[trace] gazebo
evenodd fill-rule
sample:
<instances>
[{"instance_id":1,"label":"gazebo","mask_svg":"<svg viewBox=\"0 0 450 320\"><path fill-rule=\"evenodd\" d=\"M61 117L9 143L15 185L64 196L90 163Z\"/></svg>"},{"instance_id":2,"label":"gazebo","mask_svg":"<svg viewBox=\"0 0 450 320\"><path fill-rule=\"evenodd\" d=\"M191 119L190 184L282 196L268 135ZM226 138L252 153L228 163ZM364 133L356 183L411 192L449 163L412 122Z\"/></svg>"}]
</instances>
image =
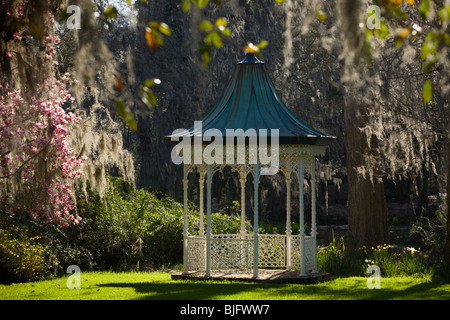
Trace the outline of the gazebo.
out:
<instances>
[{"instance_id":1,"label":"gazebo","mask_svg":"<svg viewBox=\"0 0 450 320\"><path fill-rule=\"evenodd\" d=\"M315 191L316 179L315 168L316 156L324 153L326 148L334 138L316 130L304 123L284 104L267 74L263 63L253 53L248 53L243 60L236 64L233 74L220 99L208 114L199 122L195 122L193 127L174 131L167 139L173 142L179 141L172 151L172 160L183 165L184 226L183 231L183 275L193 272L202 273L208 278L215 272L225 272L253 274L253 278L259 278L259 270L266 269L299 270L302 275L317 272L316 228L316 195ZM227 166L239 175L241 199L240 234L213 234L211 223L211 185L214 174L223 170ZM270 175L281 171L286 179L286 234L259 234L259 187L261 174ZM190 234L188 226L188 190L190 173L198 171L199 183L199 213L200 217L198 234ZM291 228L291 188L293 175L297 176L299 195L299 234L293 234ZM253 176L253 229L251 233L245 227L246 211L246 183L248 175ZM310 234L305 231L304 190L304 179L310 180L311 212ZM204 195L206 181L206 230L204 224ZM262 158L263 153L270 151L270 157ZM270 137L270 146L266 141ZM236 140L242 142L235 145ZM226 153L221 151L226 147Z\"/></svg>"}]
</instances>

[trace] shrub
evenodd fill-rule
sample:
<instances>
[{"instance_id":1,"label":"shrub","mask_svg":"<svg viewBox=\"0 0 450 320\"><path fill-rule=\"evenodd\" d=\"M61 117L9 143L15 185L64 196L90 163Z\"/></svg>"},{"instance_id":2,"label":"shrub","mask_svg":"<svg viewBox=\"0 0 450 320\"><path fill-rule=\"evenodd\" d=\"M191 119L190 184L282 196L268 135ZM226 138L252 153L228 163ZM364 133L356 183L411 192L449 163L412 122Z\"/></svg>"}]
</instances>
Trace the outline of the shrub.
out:
<instances>
[{"instance_id":1,"label":"shrub","mask_svg":"<svg viewBox=\"0 0 450 320\"><path fill-rule=\"evenodd\" d=\"M58 261L55 255L51 252L49 244L44 242L46 240L39 236L32 236L28 227L16 225L11 220L1 217L0 220L0 283L23 282L43 279L56 273Z\"/></svg>"},{"instance_id":2,"label":"shrub","mask_svg":"<svg viewBox=\"0 0 450 320\"><path fill-rule=\"evenodd\" d=\"M420 215L416 222L412 224L408 241L409 244L414 247L421 248L422 251L425 250L430 254L433 259L438 260L443 254L445 245L446 229L446 225L447 217L446 213L440 210L436 210L434 217L430 218L424 215L426 210L422 210Z\"/></svg>"},{"instance_id":3,"label":"shrub","mask_svg":"<svg viewBox=\"0 0 450 320\"><path fill-rule=\"evenodd\" d=\"M318 270L322 272L327 272L336 276L357 276L361 275L365 272L363 255L358 250L349 254L346 250L343 236L342 238L336 239L333 230L332 235L332 242L327 247L319 248L317 258Z\"/></svg>"},{"instance_id":4,"label":"shrub","mask_svg":"<svg viewBox=\"0 0 450 320\"><path fill-rule=\"evenodd\" d=\"M130 190L121 178L110 178L103 199L92 193L88 193L91 199L78 201L78 210L83 219L78 226L73 226L72 229L80 228L79 234L83 234L83 241L77 240L78 245L89 250L92 254L94 262L99 269L106 269L111 268L121 270L140 267L140 269L155 268L182 263L183 215L183 205L166 195L141 189L137 190ZM240 229L240 218L235 214L230 215L217 213L211 215L213 233L238 233ZM189 229L191 233L197 233L199 226L199 214L195 206L191 204L189 214Z\"/></svg>"},{"instance_id":5,"label":"shrub","mask_svg":"<svg viewBox=\"0 0 450 320\"><path fill-rule=\"evenodd\" d=\"M374 247L368 248L364 246L354 251L345 250L345 244L343 238L336 240L333 233L333 240L331 244L324 248L320 248L318 252L318 271L327 272L335 276L367 276L366 271L370 265L375 265L379 267L381 272L381 276L387 277L402 276L410 276L429 277L433 276L434 272L429 255L418 251L413 248L395 249L389 245L385 244Z\"/></svg>"}]
</instances>

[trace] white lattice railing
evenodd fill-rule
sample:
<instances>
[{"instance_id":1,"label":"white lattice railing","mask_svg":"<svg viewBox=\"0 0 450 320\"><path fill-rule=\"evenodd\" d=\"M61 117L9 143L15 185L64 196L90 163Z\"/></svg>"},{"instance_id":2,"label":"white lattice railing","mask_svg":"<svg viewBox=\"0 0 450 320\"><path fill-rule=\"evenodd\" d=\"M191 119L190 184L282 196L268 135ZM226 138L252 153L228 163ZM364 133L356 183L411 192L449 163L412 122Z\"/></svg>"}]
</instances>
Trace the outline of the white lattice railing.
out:
<instances>
[{"instance_id":1,"label":"white lattice railing","mask_svg":"<svg viewBox=\"0 0 450 320\"><path fill-rule=\"evenodd\" d=\"M249 234L242 236L238 234L211 235L211 271L224 271L229 270L246 272L250 272L253 268L254 256L254 239L253 235ZM258 268L265 269L283 269L287 267L287 235L274 235L260 234L258 239L259 243L258 250ZM206 237L196 236L189 236L187 239L187 248L186 262L188 271L206 271ZM290 266L295 269L301 269L302 264L301 245L301 236L297 235L290 235L291 260ZM306 271L315 270L316 254L315 242L313 236L305 236L305 263Z\"/></svg>"},{"instance_id":2,"label":"white lattice railing","mask_svg":"<svg viewBox=\"0 0 450 320\"><path fill-rule=\"evenodd\" d=\"M316 254L315 246L314 237L310 236L305 236L305 266L306 271L310 271L315 269L315 264ZM297 235L293 235L291 238L291 267L297 269L301 269L302 264L301 245L301 236Z\"/></svg>"},{"instance_id":3,"label":"white lattice railing","mask_svg":"<svg viewBox=\"0 0 450 320\"><path fill-rule=\"evenodd\" d=\"M206 271L206 238L199 236L188 236L187 239L187 254L185 263L189 271Z\"/></svg>"},{"instance_id":4,"label":"white lattice railing","mask_svg":"<svg viewBox=\"0 0 450 320\"><path fill-rule=\"evenodd\" d=\"M258 260L259 268L286 268L286 235L278 235L260 234L259 237L259 255Z\"/></svg>"},{"instance_id":5,"label":"white lattice railing","mask_svg":"<svg viewBox=\"0 0 450 320\"><path fill-rule=\"evenodd\" d=\"M218 271L233 270L238 271L249 272L253 267L253 240L246 236L242 238L238 235L213 235L211 239L211 271Z\"/></svg>"}]
</instances>

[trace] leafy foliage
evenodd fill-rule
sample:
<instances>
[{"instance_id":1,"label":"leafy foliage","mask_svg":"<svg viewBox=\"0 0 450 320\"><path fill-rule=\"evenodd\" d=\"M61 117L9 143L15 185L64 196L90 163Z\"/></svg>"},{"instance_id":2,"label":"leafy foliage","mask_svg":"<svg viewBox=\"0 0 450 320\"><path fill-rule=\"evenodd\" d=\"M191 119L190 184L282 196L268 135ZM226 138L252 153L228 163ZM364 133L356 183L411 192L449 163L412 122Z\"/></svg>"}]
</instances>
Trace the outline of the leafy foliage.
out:
<instances>
[{"instance_id":1,"label":"leafy foliage","mask_svg":"<svg viewBox=\"0 0 450 320\"><path fill-rule=\"evenodd\" d=\"M153 51L157 51L159 46L163 45L164 41L162 35L163 34L167 36L171 36L171 31L168 25L162 22L160 23L154 21L150 21L145 29L145 35L147 43L147 44Z\"/></svg>"},{"instance_id":2,"label":"leafy foliage","mask_svg":"<svg viewBox=\"0 0 450 320\"><path fill-rule=\"evenodd\" d=\"M379 266L382 277L412 276L428 278L434 276L435 271L432 267L433 263L429 255L418 251L413 248L393 248L387 244L379 245L375 247L362 247L352 251L346 250L344 238L336 239L333 234L333 240L327 247L319 249L318 256L318 270L324 272L329 272L335 276L367 276L366 272L368 267L372 265Z\"/></svg>"},{"instance_id":3,"label":"leafy foliage","mask_svg":"<svg viewBox=\"0 0 450 320\"><path fill-rule=\"evenodd\" d=\"M42 236L32 236L28 227L15 224L12 220L7 218L5 214L0 217L0 283L18 282L36 280L40 280L54 273L59 263L49 244L42 240Z\"/></svg>"},{"instance_id":4,"label":"leafy foliage","mask_svg":"<svg viewBox=\"0 0 450 320\"><path fill-rule=\"evenodd\" d=\"M434 217L427 217L423 209L420 215L415 223L413 223L410 231L409 242L422 250L428 251L433 258L437 258L442 255L445 244L446 228L447 214L440 210L436 210Z\"/></svg>"},{"instance_id":5,"label":"leafy foliage","mask_svg":"<svg viewBox=\"0 0 450 320\"><path fill-rule=\"evenodd\" d=\"M81 224L75 227L79 234L83 233L83 239L78 239L77 243L92 253L94 262L100 270L112 267L118 269L127 269L131 267L148 268L180 264L182 260L183 206L171 198L159 193L147 191L143 189L133 190L120 178L110 178L109 184L102 200L90 193L91 202L80 200L78 204L80 213L84 218ZM211 214L213 233L238 233L240 226L239 218L235 215L228 215L220 213ZM192 234L198 232L199 224L199 212L192 208L189 212L189 229Z\"/></svg>"}]
</instances>

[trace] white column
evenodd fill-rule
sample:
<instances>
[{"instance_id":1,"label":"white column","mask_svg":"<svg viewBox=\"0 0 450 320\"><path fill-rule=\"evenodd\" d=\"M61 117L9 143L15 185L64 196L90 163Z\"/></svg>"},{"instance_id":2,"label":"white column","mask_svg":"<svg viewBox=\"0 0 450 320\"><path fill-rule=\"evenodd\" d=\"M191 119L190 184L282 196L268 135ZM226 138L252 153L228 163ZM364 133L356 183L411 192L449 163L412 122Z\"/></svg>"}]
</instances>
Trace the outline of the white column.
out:
<instances>
[{"instance_id":1,"label":"white column","mask_svg":"<svg viewBox=\"0 0 450 320\"><path fill-rule=\"evenodd\" d=\"M260 166L258 161L254 166L254 209L254 254L254 271L253 278L258 278L258 270L259 250L259 220L258 216L259 204L259 193L260 171Z\"/></svg>"},{"instance_id":2,"label":"white column","mask_svg":"<svg viewBox=\"0 0 450 320\"><path fill-rule=\"evenodd\" d=\"M304 188L304 168L303 159L300 155L299 164L298 176L299 186L299 225L300 239L301 253L300 251L301 257L301 273L302 275L306 274L306 263L305 240L304 215L304 196L303 192Z\"/></svg>"},{"instance_id":3,"label":"white column","mask_svg":"<svg viewBox=\"0 0 450 320\"><path fill-rule=\"evenodd\" d=\"M200 172L199 185L199 221L199 234L200 236L204 236L204 180L204 172Z\"/></svg>"},{"instance_id":4,"label":"white column","mask_svg":"<svg viewBox=\"0 0 450 320\"><path fill-rule=\"evenodd\" d=\"M183 217L183 273L187 273L189 270L189 266L186 264L188 263L187 258L188 249L187 245L188 231L188 177L187 169L186 165L183 165L183 202L184 206Z\"/></svg>"},{"instance_id":5,"label":"white column","mask_svg":"<svg viewBox=\"0 0 450 320\"><path fill-rule=\"evenodd\" d=\"M240 179L241 191L241 212L240 231L242 239L244 237L246 233L245 222L246 215L245 206L246 206L245 199L245 186L246 180L245 173L241 173Z\"/></svg>"},{"instance_id":6,"label":"white column","mask_svg":"<svg viewBox=\"0 0 450 320\"><path fill-rule=\"evenodd\" d=\"M316 183L315 162L315 158L314 158L311 165L311 221L312 219L311 226L311 234L313 238L313 257L311 257L313 260L314 272L317 272L317 254L316 250L317 246L317 242L316 237L317 237L316 214Z\"/></svg>"},{"instance_id":7,"label":"white column","mask_svg":"<svg viewBox=\"0 0 450 320\"><path fill-rule=\"evenodd\" d=\"M289 172L287 177L286 178L286 189L287 193L286 208L286 265L286 269L289 270L291 269L291 231L292 233L291 226L291 183L290 172Z\"/></svg>"},{"instance_id":8,"label":"white column","mask_svg":"<svg viewBox=\"0 0 450 320\"><path fill-rule=\"evenodd\" d=\"M245 224L246 214L245 190L246 178L247 173L243 170L240 174L241 196L241 206L240 229L241 240L240 245L240 259L241 265L247 267L248 263L249 263L247 255L250 253L247 251L245 243L247 239L246 234L246 228Z\"/></svg>"},{"instance_id":9,"label":"white column","mask_svg":"<svg viewBox=\"0 0 450 320\"><path fill-rule=\"evenodd\" d=\"M208 164L207 167L207 180L206 178L207 184L207 218L206 241L206 272L205 276L209 278L211 271L211 235L212 231L211 224L211 188L212 176L211 165Z\"/></svg>"}]
</instances>

